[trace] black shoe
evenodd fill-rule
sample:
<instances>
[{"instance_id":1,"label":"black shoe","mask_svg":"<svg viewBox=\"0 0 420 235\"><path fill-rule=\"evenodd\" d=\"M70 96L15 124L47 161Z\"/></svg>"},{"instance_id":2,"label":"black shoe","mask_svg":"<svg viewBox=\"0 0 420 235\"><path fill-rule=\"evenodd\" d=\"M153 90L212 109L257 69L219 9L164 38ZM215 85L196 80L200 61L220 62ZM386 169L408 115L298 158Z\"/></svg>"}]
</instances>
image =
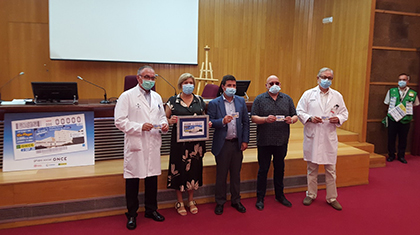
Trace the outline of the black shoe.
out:
<instances>
[{"instance_id":1,"label":"black shoe","mask_svg":"<svg viewBox=\"0 0 420 235\"><path fill-rule=\"evenodd\" d=\"M264 204L263 200L257 200L257 201L255 205L258 210L263 210L264 208Z\"/></svg>"},{"instance_id":2,"label":"black shoe","mask_svg":"<svg viewBox=\"0 0 420 235\"><path fill-rule=\"evenodd\" d=\"M126 225L127 229L132 230L134 230L136 227L136 217L130 216L127 214L126 213L127 219L127 223Z\"/></svg>"},{"instance_id":3,"label":"black shoe","mask_svg":"<svg viewBox=\"0 0 420 235\"><path fill-rule=\"evenodd\" d=\"M396 158L392 157L388 157L387 160L389 162L391 162Z\"/></svg>"},{"instance_id":4,"label":"black shoe","mask_svg":"<svg viewBox=\"0 0 420 235\"><path fill-rule=\"evenodd\" d=\"M407 164L407 162L403 156L402 158L398 158L399 161L405 164Z\"/></svg>"},{"instance_id":5,"label":"black shoe","mask_svg":"<svg viewBox=\"0 0 420 235\"><path fill-rule=\"evenodd\" d=\"M239 202L235 204L231 204L232 208L233 207L238 211L242 213L245 213L246 212L246 208L240 203L242 202Z\"/></svg>"},{"instance_id":6,"label":"black shoe","mask_svg":"<svg viewBox=\"0 0 420 235\"><path fill-rule=\"evenodd\" d=\"M276 198L276 201L280 202L281 204L287 207L292 207L292 203L289 201L283 196L284 197Z\"/></svg>"},{"instance_id":7,"label":"black shoe","mask_svg":"<svg viewBox=\"0 0 420 235\"><path fill-rule=\"evenodd\" d=\"M216 215L220 215L223 214L223 205L221 205L217 204L214 211Z\"/></svg>"},{"instance_id":8,"label":"black shoe","mask_svg":"<svg viewBox=\"0 0 420 235\"><path fill-rule=\"evenodd\" d=\"M149 218L150 218L156 221L161 222L165 220L164 216L163 216L159 213L156 211L154 211L150 213L145 213L144 217Z\"/></svg>"}]
</instances>

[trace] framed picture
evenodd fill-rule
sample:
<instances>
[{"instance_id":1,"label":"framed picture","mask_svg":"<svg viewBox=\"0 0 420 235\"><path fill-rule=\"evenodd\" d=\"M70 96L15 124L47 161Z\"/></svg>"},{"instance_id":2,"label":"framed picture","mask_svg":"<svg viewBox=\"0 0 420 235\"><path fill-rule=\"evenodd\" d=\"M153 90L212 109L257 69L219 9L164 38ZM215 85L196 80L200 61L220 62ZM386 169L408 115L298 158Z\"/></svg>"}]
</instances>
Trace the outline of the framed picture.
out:
<instances>
[{"instance_id":1,"label":"framed picture","mask_svg":"<svg viewBox=\"0 0 420 235\"><path fill-rule=\"evenodd\" d=\"M209 127L208 129L209 115L200 115L198 116L178 116L177 123L177 142L201 141L208 140L209 138Z\"/></svg>"}]
</instances>

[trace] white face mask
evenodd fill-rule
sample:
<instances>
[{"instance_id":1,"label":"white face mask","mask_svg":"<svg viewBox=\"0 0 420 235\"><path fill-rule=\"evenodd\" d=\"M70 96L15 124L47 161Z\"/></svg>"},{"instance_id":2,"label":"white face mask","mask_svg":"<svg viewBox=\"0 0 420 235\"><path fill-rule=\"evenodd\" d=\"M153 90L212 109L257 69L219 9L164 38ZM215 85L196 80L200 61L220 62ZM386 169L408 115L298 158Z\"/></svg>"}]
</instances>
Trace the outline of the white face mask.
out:
<instances>
[{"instance_id":1,"label":"white face mask","mask_svg":"<svg viewBox=\"0 0 420 235\"><path fill-rule=\"evenodd\" d=\"M402 81L402 80L398 82L399 87L402 88L406 87L407 83L406 81Z\"/></svg>"},{"instance_id":2,"label":"white face mask","mask_svg":"<svg viewBox=\"0 0 420 235\"><path fill-rule=\"evenodd\" d=\"M234 96L236 92L236 88L232 88L228 87L224 92L228 97L232 97Z\"/></svg>"},{"instance_id":3,"label":"white face mask","mask_svg":"<svg viewBox=\"0 0 420 235\"><path fill-rule=\"evenodd\" d=\"M194 89L194 85L192 84L184 84L183 86L182 84L182 89L184 94L188 95L192 94L192 93Z\"/></svg>"},{"instance_id":4,"label":"white face mask","mask_svg":"<svg viewBox=\"0 0 420 235\"><path fill-rule=\"evenodd\" d=\"M276 85L274 85L269 88L269 92L273 94L277 94L281 89L280 86Z\"/></svg>"},{"instance_id":5,"label":"white face mask","mask_svg":"<svg viewBox=\"0 0 420 235\"><path fill-rule=\"evenodd\" d=\"M328 79L320 79L320 86L325 89L326 89L330 87L332 83L332 81Z\"/></svg>"}]
</instances>

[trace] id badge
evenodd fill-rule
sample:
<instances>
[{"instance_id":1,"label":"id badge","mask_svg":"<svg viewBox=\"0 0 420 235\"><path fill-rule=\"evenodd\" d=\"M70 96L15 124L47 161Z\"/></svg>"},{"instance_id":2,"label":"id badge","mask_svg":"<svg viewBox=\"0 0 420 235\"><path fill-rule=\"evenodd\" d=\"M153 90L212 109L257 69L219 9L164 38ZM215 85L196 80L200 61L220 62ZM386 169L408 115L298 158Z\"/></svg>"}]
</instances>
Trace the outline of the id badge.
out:
<instances>
[{"instance_id":1,"label":"id badge","mask_svg":"<svg viewBox=\"0 0 420 235\"><path fill-rule=\"evenodd\" d=\"M234 118L239 118L239 112L234 112L236 113L232 113L231 116Z\"/></svg>"},{"instance_id":2,"label":"id badge","mask_svg":"<svg viewBox=\"0 0 420 235\"><path fill-rule=\"evenodd\" d=\"M406 114L409 115L413 115L413 106L412 102L407 102L406 105Z\"/></svg>"}]
</instances>

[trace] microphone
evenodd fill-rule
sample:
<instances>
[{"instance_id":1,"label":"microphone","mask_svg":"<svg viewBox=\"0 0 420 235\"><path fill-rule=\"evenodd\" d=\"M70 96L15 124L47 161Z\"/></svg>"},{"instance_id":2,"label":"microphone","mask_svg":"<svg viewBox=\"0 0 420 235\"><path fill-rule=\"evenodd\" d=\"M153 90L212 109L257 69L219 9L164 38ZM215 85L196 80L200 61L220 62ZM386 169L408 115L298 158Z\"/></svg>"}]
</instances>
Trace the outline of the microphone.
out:
<instances>
[{"instance_id":1,"label":"microphone","mask_svg":"<svg viewBox=\"0 0 420 235\"><path fill-rule=\"evenodd\" d=\"M170 83L162 76L158 74L155 74L156 77L160 77L174 89L174 94L177 95L176 90L176 88Z\"/></svg>"},{"instance_id":2,"label":"microphone","mask_svg":"<svg viewBox=\"0 0 420 235\"><path fill-rule=\"evenodd\" d=\"M109 104L111 103L107 98L106 90L102 87L86 80L79 76L77 76L77 78L90 84L100 88L104 90L104 100L100 101L101 104Z\"/></svg>"},{"instance_id":3,"label":"microphone","mask_svg":"<svg viewBox=\"0 0 420 235\"><path fill-rule=\"evenodd\" d=\"M11 79L5 83L5 84L0 87L0 101L2 101L1 96L1 89L12 81L18 77L25 74L23 73L25 72L20 72L19 74L15 76Z\"/></svg>"}]
</instances>

